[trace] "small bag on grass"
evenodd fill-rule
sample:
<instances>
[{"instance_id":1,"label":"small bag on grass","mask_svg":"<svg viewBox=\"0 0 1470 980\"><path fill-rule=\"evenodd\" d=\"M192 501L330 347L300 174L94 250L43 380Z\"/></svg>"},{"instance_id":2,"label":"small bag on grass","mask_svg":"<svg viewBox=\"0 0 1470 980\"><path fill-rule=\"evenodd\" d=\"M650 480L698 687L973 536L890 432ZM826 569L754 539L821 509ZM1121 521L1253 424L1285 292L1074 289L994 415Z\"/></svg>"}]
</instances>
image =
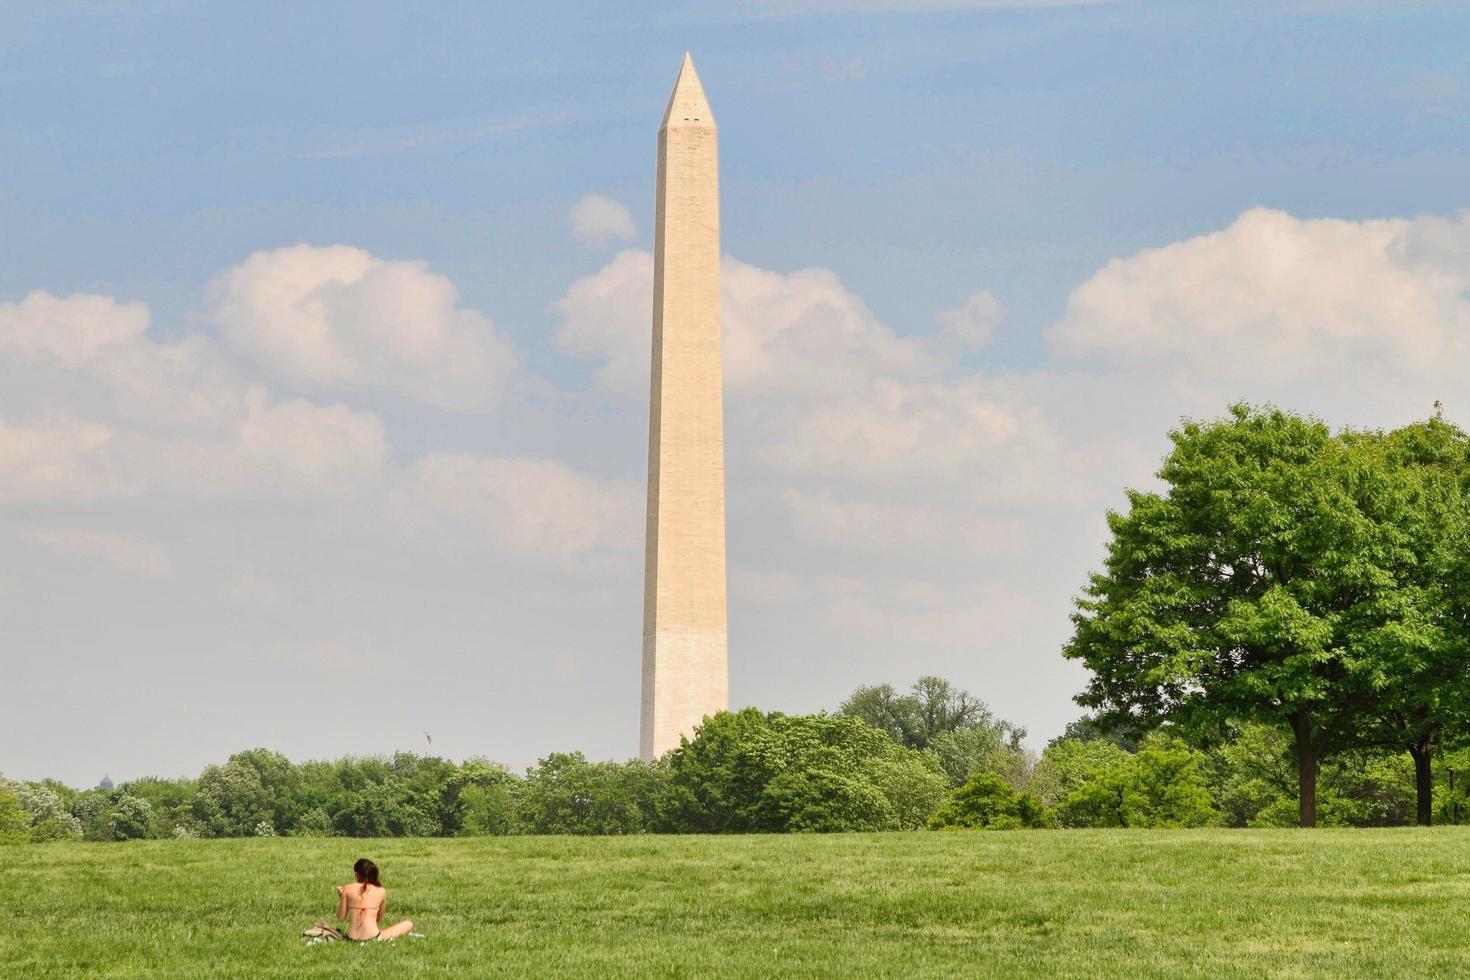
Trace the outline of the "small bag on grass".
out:
<instances>
[{"instance_id":1,"label":"small bag on grass","mask_svg":"<svg viewBox=\"0 0 1470 980\"><path fill-rule=\"evenodd\" d=\"M335 927L319 920L314 926L304 931L303 936L308 939L314 939L320 941L335 941L345 939L344 935Z\"/></svg>"}]
</instances>

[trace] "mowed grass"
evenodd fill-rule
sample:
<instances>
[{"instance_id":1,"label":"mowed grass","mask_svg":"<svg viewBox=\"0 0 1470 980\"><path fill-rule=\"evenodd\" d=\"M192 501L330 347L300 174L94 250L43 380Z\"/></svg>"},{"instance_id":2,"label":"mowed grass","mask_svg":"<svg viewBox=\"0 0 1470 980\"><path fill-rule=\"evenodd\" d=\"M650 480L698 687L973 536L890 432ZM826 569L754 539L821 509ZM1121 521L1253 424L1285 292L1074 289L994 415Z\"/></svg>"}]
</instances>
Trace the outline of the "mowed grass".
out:
<instances>
[{"instance_id":1,"label":"mowed grass","mask_svg":"<svg viewBox=\"0 0 1470 980\"><path fill-rule=\"evenodd\" d=\"M1353 977L1470 975L1470 829L1376 831L1100 831L724 837L173 841L0 847L0 972L19 977L154 976L202 977L329 976L738 976ZM385 944L303 945L301 930L333 912L333 890L359 855L377 859L391 893L388 921L410 915L426 937Z\"/></svg>"}]
</instances>

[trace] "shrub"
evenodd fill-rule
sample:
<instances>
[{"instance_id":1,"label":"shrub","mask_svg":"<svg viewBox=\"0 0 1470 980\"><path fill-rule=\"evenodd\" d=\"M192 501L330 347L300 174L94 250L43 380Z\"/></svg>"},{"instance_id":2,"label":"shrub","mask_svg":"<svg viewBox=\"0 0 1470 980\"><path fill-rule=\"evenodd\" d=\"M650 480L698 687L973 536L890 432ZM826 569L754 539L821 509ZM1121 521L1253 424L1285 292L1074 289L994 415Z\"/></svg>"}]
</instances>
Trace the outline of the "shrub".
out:
<instances>
[{"instance_id":1,"label":"shrub","mask_svg":"<svg viewBox=\"0 0 1470 980\"><path fill-rule=\"evenodd\" d=\"M1054 741L1045 749L1032 774L1031 789L1044 806L1055 807L1081 786L1103 770L1130 757L1129 753L1112 742L1099 739L1063 738Z\"/></svg>"},{"instance_id":2,"label":"shrub","mask_svg":"<svg viewBox=\"0 0 1470 980\"><path fill-rule=\"evenodd\" d=\"M82 835L82 824L67 808L65 800L54 788L42 783L27 782L14 785L14 789L25 818L27 835L30 840L37 842L80 839Z\"/></svg>"},{"instance_id":3,"label":"shrub","mask_svg":"<svg viewBox=\"0 0 1470 980\"><path fill-rule=\"evenodd\" d=\"M1063 825L1082 827L1199 827L1219 822L1203 772L1204 755L1168 735L1152 735L1145 741L1136 755L1125 755L1092 774L1066 798L1057 811Z\"/></svg>"},{"instance_id":4,"label":"shrub","mask_svg":"<svg viewBox=\"0 0 1470 980\"><path fill-rule=\"evenodd\" d=\"M0 776L0 844L19 843L29 839L29 817L23 809L13 784Z\"/></svg>"},{"instance_id":5,"label":"shrub","mask_svg":"<svg viewBox=\"0 0 1470 980\"><path fill-rule=\"evenodd\" d=\"M70 804L70 811L77 820L82 831L83 839L90 841L112 841L111 815L112 792L99 789L93 789L77 794Z\"/></svg>"},{"instance_id":6,"label":"shrub","mask_svg":"<svg viewBox=\"0 0 1470 980\"><path fill-rule=\"evenodd\" d=\"M161 838L169 837L174 826L184 823L193 824L194 818L193 803L197 788L196 780L189 779L166 779L150 777L125 782L118 785L115 791L147 801L151 809L150 837Z\"/></svg>"},{"instance_id":7,"label":"shrub","mask_svg":"<svg viewBox=\"0 0 1470 980\"><path fill-rule=\"evenodd\" d=\"M693 736L667 757L668 783L658 802L660 828L674 832L732 833L770 830L783 807L794 807L805 787L820 783L838 787L829 777L840 777L844 798L855 805L869 796L849 784L864 784L886 802L883 820L894 826L918 826L927 816L927 808L938 801L936 790L944 779L933 757L905 748L882 731L855 717L823 715L790 716L747 709L735 713L723 712L707 718ZM774 780L788 773L814 774L811 781L788 780L771 798L765 792ZM919 795L913 800L902 799L907 788L919 786ZM862 811L865 823L879 818L872 812Z\"/></svg>"},{"instance_id":8,"label":"shrub","mask_svg":"<svg viewBox=\"0 0 1470 980\"><path fill-rule=\"evenodd\" d=\"M947 781L931 753L909 753L897 757L879 759L868 764L865 770L866 779L882 794L893 814L896 830L918 830L926 827L930 818L944 801L948 790Z\"/></svg>"},{"instance_id":9,"label":"shrub","mask_svg":"<svg viewBox=\"0 0 1470 980\"><path fill-rule=\"evenodd\" d=\"M1029 793L1019 795L1005 779L993 773L980 772L973 775L967 783L953 792L945 803L934 815L929 825L933 829L1015 829L1025 827L1042 827L1045 823L1044 810L1038 800Z\"/></svg>"},{"instance_id":10,"label":"shrub","mask_svg":"<svg viewBox=\"0 0 1470 980\"><path fill-rule=\"evenodd\" d=\"M792 770L775 777L764 789L752 809L751 819L752 829L767 832L805 832L818 833L889 830L899 828L898 819L885 796L868 781L818 769L814 770Z\"/></svg>"},{"instance_id":11,"label":"shrub","mask_svg":"<svg viewBox=\"0 0 1470 980\"><path fill-rule=\"evenodd\" d=\"M147 801L126 793L118 793L113 803L109 817L109 827L112 840L125 840L146 838L151 836L152 818L152 807Z\"/></svg>"}]
</instances>

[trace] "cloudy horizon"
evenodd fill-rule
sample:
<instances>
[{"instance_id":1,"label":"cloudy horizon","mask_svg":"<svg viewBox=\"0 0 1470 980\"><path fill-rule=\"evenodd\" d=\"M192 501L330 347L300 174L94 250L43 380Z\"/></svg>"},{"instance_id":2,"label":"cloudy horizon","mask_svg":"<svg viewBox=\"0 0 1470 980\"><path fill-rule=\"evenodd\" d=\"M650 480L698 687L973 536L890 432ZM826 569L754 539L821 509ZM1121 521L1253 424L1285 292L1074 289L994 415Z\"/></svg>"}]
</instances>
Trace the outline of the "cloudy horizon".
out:
<instances>
[{"instance_id":1,"label":"cloudy horizon","mask_svg":"<svg viewBox=\"0 0 1470 980\"><path fill-rule=\"evenodd\" d=\"M379 7L336 39L328 12L304 12L292 38L194 4L121 4L89 14L25 6L1 11L0 250L0 774L90 785L101 777L191 774L239 749L263 745L299 759L411 750L524 765L555 750L623 760L637 754L655 130L684 47L692 50L721 128L731 706L832 711L855 686L938 674L975 693L1041 745L1077 715L1083 670L1060 658L1073 598L1102 559L1106 511L1147 486L1179 419L1217 417L1234 401L1271 402L1343 425L1390 428L1433 414L1470 424L1470 199L1464 191L1470 60L1450 39L1470 18L1441 4L1301 4L1273 13L1132 3L760 3L675 17L640 6L624 25L586 6L574 28L456 8L429 22Z\"/></svg>"}]
</instances>

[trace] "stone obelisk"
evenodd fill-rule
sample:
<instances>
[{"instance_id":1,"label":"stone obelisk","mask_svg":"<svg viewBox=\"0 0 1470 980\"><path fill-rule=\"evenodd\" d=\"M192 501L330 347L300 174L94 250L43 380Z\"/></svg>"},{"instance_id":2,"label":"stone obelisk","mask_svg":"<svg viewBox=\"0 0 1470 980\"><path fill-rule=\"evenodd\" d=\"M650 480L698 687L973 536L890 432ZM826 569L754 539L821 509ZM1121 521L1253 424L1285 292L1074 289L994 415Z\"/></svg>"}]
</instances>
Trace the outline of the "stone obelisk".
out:
<instances>
[{"instance_id":1,"label":"stone obelisk","mask_svg":"<svg viewBox=\"0 0 1470 980\"><path fill-rule=\"evenodd\" d=\"M686 54L658 134L657 186L642 684L640 756L648 761L677 746L708 715L727 709L727 630L717 148L716 126L691 58Z\"/></svg>"}]
</instances>

